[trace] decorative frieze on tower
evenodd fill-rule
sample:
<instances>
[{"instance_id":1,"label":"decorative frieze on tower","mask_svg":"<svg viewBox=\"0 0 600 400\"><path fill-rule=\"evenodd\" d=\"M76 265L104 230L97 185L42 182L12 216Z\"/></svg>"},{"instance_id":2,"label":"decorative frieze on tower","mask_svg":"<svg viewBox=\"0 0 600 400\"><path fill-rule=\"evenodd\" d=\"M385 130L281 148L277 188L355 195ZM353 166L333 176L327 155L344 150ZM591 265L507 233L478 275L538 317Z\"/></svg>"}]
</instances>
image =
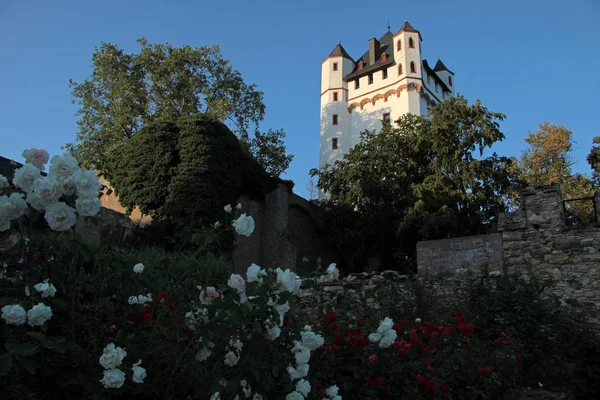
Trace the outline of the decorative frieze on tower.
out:
<instances>
[{"instance_id":1,"label":"decorative frieze on tower","mask_svg":"<svg viewBox=\"0 0 600 400\"><path fill-rule=\"evenodd\" d=\"M360 139L360 133L366 130L378 130L382 128L382 123L395 121L402 115L409 113L427 116L430 107L455 94L454 85L454 75L439 59L433 69L422 56L421 49L422 38L420 32L415 29L406 21L395 35L389 30L379 39L373 38L369 39L369 49L363 56L355 60L351 57L339 42L328 57L322 63L321 88L320 168L342 158ZM326 194L319 192L319 198L323 198Z\"/></svg>"}]
</instances>

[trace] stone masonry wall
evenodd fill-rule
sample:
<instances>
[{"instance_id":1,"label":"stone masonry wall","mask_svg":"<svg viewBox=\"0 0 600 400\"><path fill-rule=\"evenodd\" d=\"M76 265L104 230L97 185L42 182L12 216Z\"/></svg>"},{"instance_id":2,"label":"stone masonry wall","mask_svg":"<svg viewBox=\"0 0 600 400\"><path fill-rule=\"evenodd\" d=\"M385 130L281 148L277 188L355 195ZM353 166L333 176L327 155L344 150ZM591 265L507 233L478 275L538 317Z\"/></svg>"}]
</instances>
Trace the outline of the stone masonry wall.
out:
<instances>
[{"instance_id":1,"label":"stone masonry wall","mask_svg":"<svg viewBox=\"0 0 600 400\"><path fill-rule=\"evenodd\" d=\"M469 269L474 272L479 273L483 265L487 265L490 271L502 271L503 260L502 234L496 232L495 234L464 237L419 242L417 245L417 268L420 273L427 271L434 273L438 273L444 276L453 276L462 271Z\"/></svg>"},{"instance_id":2,"label":"stone masonry wall","mask_svg":"<svg viewBox=\"0 0 600 400\"><path fill-rule=\"evenodd\" d=\"M548 274L558 280L553 292L562 297L564 302L576 309L584 308L594 322L600 323L600 224L584 227L566 227L560 184L555 184L535 188L529 188L521 193L521 207L517 212L500 215L498 230L502 233L504 254L504 265L508 273L516 273L527 279L530 273L539 274ZM599 194L596 194L596 202L600 204Z\"/></svg>"}]
</instances>

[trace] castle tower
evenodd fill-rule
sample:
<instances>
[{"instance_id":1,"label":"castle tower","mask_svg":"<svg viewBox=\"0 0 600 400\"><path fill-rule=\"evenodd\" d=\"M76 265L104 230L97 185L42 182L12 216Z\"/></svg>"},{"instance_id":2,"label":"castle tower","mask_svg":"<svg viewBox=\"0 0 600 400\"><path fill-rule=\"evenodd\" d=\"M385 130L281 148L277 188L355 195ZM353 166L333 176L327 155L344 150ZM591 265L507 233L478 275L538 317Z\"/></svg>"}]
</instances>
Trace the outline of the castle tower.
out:
<instances>
[{"instance_id":1,"label":"castle tower","mask_svg":"<svg viewBox=\"0 0 600 400\"><path fill-rule=\"evenodd\" d=\"M392 123L402 116L409 113L427 116L430 107L455 95L454 74L439 60L432 69L426 60L422 58L421 35L407 20L395 35L389 29L380 39L370 37L368 51L357 59L353 59L339 43L322 63L321 82L320 145L319 167L323 168L327 164L332 164L343 157L355 145L360 141L360 133L366 130L380 130L384 123ZM324 198L327 194L319 192L319 199Z\"/></svg>"},{"instance_id":2,"label":"castle tower","mask_svg":"<svg viewBox=\"0 0 600 400\"><path fill-rule=\"evenodd\" d=\"M328 163L332 164L350 149L349 137L342 133L350 130L350 114L348 110L348 83L344 78L354 70L355 63L339 42L327 58L322 62L321 83L321 110L320 123L321 127L320 150L320 168Z\"/></svg>"}]
</instances>

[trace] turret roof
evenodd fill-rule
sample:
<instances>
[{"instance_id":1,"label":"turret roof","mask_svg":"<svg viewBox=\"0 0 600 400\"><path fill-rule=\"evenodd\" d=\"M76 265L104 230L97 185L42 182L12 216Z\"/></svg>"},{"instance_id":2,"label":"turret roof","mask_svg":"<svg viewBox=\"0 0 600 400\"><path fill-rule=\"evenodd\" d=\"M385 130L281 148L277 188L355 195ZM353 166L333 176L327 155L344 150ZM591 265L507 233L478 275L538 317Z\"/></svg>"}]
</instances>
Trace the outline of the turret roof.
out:
<instances>
[{"instance_id":1,"label":"turret roof","mask_svg":"<svg viewBox=\"0 0 600 400\"><path fill-rule=\"evenodd\" d=\"M453 75L455 74L447 68L439 58L433 70L437 72L438 71L445 71L449 72Z\"/></svg>"},{"instance_id":2,"label":"turret roof","mask_svg":"<svg viewBox=\"0 0 600 400\"><path fill-rule=\"evenodd\" d=\"M352 60L352 58L343 47L339 41L336 47L335 47L328 57L337 57L339 56L347 58L351 60Z\"/></svg>"},{"instance_id":3,"label":"turret roof","mask_svg":"<svg viewBox=\"0 0 600 400\"><path fill-rule=\"evenodd\" d=\"M419 38L422 42L422 37L420 31L416 30L408 21L405 21L405 22L402 26L398 32L399 33L403 31L409 31L418 33L419 37Z\"/></svg>"}]
</instances>

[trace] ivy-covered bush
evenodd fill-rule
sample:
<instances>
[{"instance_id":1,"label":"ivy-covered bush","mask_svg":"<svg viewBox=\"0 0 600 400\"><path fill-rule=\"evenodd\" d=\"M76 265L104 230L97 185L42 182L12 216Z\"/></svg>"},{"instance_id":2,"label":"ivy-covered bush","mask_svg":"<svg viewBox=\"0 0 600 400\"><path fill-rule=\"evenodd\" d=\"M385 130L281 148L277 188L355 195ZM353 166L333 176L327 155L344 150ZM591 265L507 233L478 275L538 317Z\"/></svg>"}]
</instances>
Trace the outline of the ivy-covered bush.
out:
<instances>
[{"instance_id":1,"label":"ivy-covered bush","mask_svg":"<svg viewBox=\"0 0 600 400\"><path fill-rule=\"evenodd\" d=\"M112 151L107 166L106 178L115 190L122 205L130 211L137 205L143 214L149 214L160 227L159 231L184 246L196 230L214 223L214 215L220 215L223 205L233 203L242 195L248 195L252 198L261 198L276 187L280 180L270 177L225 124L203 115L198 114L183 118L176 122L158 122L146 126L132 138ZM231 246L233 237L220 237L225 250Z\"/></svg>"}]
</instances>

